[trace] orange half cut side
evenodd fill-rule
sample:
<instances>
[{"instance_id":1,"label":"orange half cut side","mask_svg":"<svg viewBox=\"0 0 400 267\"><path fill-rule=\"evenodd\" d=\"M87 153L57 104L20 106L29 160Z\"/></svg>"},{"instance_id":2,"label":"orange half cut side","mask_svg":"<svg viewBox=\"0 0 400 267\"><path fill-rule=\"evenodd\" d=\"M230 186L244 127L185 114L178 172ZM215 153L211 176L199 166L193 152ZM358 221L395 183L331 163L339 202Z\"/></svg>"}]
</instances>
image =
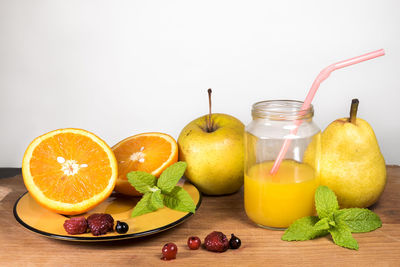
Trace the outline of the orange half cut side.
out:
<instances>
[{"instance_id":1,"label":"orange half cut side","mask_svg":"<svg viewBox=\"0 0 400 267\"><path fill-rule=\"evenodd\" d=\"M147 172L159 177L164 170L178 160L178 147L174 138L167 134L161 133L153 132L151 133L144 133L132 136L125 139L118 143L112 148L116 157L118 164L118 177L115 189L118 192L129 195L137 196L142 195L133 188L127 180L127 173L134 171L142 171Z\"/></svg>"},{"instance_id":2,"label":"orange half cut side","mask_svg":"<svg viewBox=\"0 0 400 267\"><path fill-rule=\"evenodd\" d=\"M22 165L22 170L24 182L26 187L34 199L43 206L55 212L62 214L71 215L84 213L104 201L112 192L116 183L118 167L115 157L111 149L105 142L95 135L85 130L68 128L69 129L61 129L50 132L38 137L29 145L24 155Z\"/></svg>"}]
</instances>

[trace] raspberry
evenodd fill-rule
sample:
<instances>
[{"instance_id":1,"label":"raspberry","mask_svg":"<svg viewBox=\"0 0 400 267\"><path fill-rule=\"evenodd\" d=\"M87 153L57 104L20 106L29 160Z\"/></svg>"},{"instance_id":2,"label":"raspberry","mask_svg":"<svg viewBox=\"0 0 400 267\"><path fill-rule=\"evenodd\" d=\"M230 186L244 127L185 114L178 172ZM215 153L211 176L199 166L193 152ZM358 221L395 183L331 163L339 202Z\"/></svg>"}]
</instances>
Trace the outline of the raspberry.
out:
<instances>
[{"instance_id":1,"label":"raspberry","mask_svg":"<svg viewBox=\"0 0 400 267\"><path fill-rule=\"evenodd\" d=\"M108 232L113 230L114 222L114 220L110 214L102 213L96 213L91 215L87 218L88 226L93 235L96 236L105 234Z\"/></svg>"},{"instance_id":2,"label":"raspberry","mask_svg":"<svg viewBox=\"0 0 400 267\"><path fill-rule=\"evenodd\" d=\"M207 236L205 239L204 244L207 250L217 252L222 252L226 251L229 247L229 243L228 239L222 232L214 231L208 235Z\"/></svg>"},{"instance_id":3,"label":"raspberry","mask_svg":"<svg viewBox=\"0 0 400 267\"><path fill-rule=\"evenodd\" d=\"M85 217L81 216L82 217L74 217L65 221L63 225L67 233L73 235L85 233L87 231L87 227L88 225L86 220Z\"/></svg>"}]
</instances>

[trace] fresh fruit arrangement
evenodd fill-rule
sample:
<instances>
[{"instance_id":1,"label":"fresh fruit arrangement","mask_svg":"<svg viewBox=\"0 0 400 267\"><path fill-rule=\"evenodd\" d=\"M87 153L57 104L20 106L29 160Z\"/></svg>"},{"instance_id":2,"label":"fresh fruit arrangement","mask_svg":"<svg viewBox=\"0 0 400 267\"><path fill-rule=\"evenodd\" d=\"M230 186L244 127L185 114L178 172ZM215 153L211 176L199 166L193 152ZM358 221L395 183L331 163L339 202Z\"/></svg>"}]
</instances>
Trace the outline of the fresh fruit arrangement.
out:
<instances>
[{"instance_id":1,"label":"fresh fruit arrangement","mask_svg":"<svg viewBox=\"0 0 400 267\"><path fill-rule=\"evenodd\" d=\"M215 172L208 175L208 180L214 182L201 181L196 178L197 174L192 175L194 169L202 168L206 172L210 167L198 161L187 148L191 138L190 133L183 138L181 148L182 152L181 159L187 158L191 163L189 167L185 161L178 162L178 143L168 134L154 132L138 134L124 139L111 148L94 134L84 130L71 128L52 131L37 138L29 145L23 159L23 175L25 184L32 197L44 207L60 214L69 215L83 214L91 210L109 197L113 190L126 195L142 197L132 209L132 218L155 211L165 206L175 210L194 213L196 207L190 195L180 186L176 185L185 172L205 192L211 194L224 194L236 192L243 185L243 123L226 114L211 114L211 89L209 91L210 113L205 119L207 127L202 129L210 135L196 147L196 154L206 156L211 150L221 156L229 151L231 167L222 167L227 159L217 159L213 168ZM104 235L113 230L114 221L111 215L95 213L87 217L79 216L64 220L64 229L68 234L77 235L90 232L94 235ZM129 224L117 221L115 231L122 234L128 232ZM196 247L196 239L191 246ZM210 140L212 146L206 147Z\"/></svg>"},{"instance_id":2,"label":"fresh fruit arrangement","mask_svg":"<svg viewBox=\"0 0 400 267\"><path fill-rule=\"evenodd\" d=\"M238 119L226 114L211 114L211 89L209 89L209 114L195 119L183 128L177 142L169 134L154 132L134 135L123 140L111 148L97 136L85 130L69 128L52 131L34 139L23 156L22 169L24 182L31 196L42 206L56 213L67 215L81 215L67 219L62 226L69 235L78 235L90 232L94 236L106 235L114 230L119 234L126 234L133 225L118 220L114 226L114 219L110 214L104 213L85 214L109 197L113 191L140 199L132 209L131 217L136 217L165 208L186 212L195 213L196 207L190 194L177 184L184 175L206 195L221 195L234 193L243 186L244 140L244 125ZM322 151L316 151L312 141L304 156L304 162L318 170L319 179L322 185L316 190L314 200L318 216L305 217L295 221L284 233L281 240L290 241L307 240L330 234L337 245L352 249L358 249L358 244L351 234L373 231L382 225L378 216L371 211L364 208L374 204L382 193L386 182L386 172L385 163L372 128L367 122L357 117L358 100L353 100L349 118L338 119L330 124L321 135ZM220 231L214 231L205 237L203 246L206 250L214 252L223 252L241 247L241 240L232 233L230 239ZM167 242L162 249L162 260L175 260L178 250L177 244ZM198 250L203 244L198 236L190 236L187 241L187 245L190 250ZM321 157L320 166L314 166L316 155Z\"/></svg>"},{"instance_id":3,"label":"fresh fruit arrangement","mask_svg":"<svg viewBox=\"0 0 400 267\"><path fill-rule=\"evenodd\" d=\"M43 135L35 139L29 146L24 156L23 163L23 175L25 184L32 197L44 207L57 213L68 215L83 214L92 209L108 198L114 189L128 195L144 195L133 209L133 216L138 216L156 210L165 206L176 210L195 213L196 207L190 195L180 186L176 186L186 168L186 162L177 162L178 156L178 149L176 141L169 135L161 133L146 133L133 136L120 142L111 149L105 142L90 132L79 129L60 129ZM63 225L66 232L71 235L77 235L90 232L95 236L104 235L113 230L114 221L110 214L99 214L95 213L86 218L82 216L74 217L66 220ZM122 234L127 233L129 227L127 223L118 221L115 228L116 232ZM123 179L118 174L118 169L127 178Z\"/></svg>"}]
</instances>

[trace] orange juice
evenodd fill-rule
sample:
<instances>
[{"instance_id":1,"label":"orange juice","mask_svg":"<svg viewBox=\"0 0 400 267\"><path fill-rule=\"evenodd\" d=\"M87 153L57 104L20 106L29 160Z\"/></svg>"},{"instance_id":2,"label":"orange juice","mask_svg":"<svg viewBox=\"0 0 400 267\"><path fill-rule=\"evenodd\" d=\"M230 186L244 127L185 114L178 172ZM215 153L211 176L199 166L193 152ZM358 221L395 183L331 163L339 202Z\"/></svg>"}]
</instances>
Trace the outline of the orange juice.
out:
<instances>
[{"instance_id":1,"label":"orange juice","mask_svg":"<svg viewBox=\"0 0 400 267\"><path fill-rule=\"evenodd\" d=\"M306 216L314 215L314 194L318 184L318 180L312 167L304 163L300 163L293 160L284 160L276 174L272 176L269 173L273 165L274 161L268 161L251 166L245 175L244 182L244 195L245 209L248 217L254 222L261 226L275 228L286 228L297 219Z\"/></svg>"}]
</instances>

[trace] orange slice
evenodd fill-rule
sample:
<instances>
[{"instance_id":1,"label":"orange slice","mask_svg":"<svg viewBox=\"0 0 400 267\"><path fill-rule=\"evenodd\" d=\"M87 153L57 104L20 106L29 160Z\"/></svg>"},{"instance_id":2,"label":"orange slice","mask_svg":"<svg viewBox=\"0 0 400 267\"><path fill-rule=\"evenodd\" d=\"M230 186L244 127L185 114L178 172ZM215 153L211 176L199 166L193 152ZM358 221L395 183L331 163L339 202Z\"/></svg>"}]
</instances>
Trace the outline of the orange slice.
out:
<instances>
[{"instance_id":1,"label":"orange slice","mask_svg":"<svg viewBox=\"0 0 400 267\"><path fill-rule=\"evenodd\" d=\"M102 139L87 131L79 129L60 129L45 134L34 139L27 149L24 155L22 165L22 170L24 182L26 187L34 199L43 206L51 210L61 214L72 215L82 213L90 209L99 204L109 196L112 192L116 182L118 169L115 157L111 149Z\"/></svg>"},{"instance_id":2,"label":"orange slice","mask_svg":"<svg viewBox=\"0 0 400 267\"><path fill-rule=\"evenodd\" d=\"M118 163L118 177L115 189L118 192L129 195L137 196L141 194L134 189L127 180L127 173L131 171L142 171L150 173L158 177L166 168L174 163L178 161L178 147L176 141L170 136L166 134L153 132L154 133L145 133L132 136L125 139L112 147Z\"/></svg>"}]
</instances>

